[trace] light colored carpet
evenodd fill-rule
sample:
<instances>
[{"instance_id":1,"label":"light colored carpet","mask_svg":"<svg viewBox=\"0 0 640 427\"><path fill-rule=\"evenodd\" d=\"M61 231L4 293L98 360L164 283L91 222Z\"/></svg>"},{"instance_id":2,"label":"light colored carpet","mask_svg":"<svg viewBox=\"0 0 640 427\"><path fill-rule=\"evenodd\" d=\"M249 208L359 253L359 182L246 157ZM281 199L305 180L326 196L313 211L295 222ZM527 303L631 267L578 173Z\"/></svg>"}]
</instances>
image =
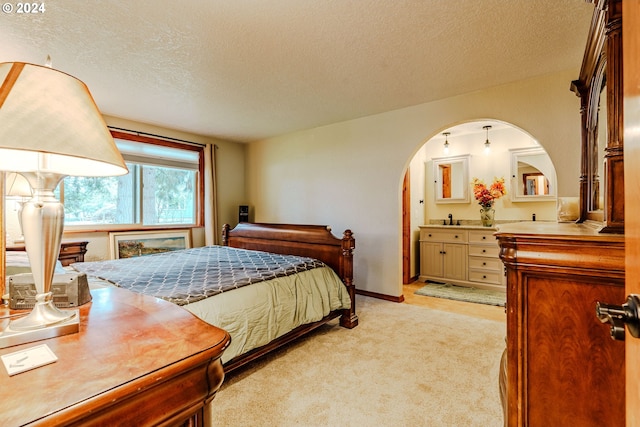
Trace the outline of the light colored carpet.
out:
<instances>
[{"instance_id":1,"label":"light colored carpet","mask_svg":"<svg viewBox=\"0 0 640 427\"><path fill-rule=\"evenodd\" d=\"M498 291L461 286L446 283L428 282L425 286L415 291L415 294L440 298L477 303L504 307L506 303L506 292L502 292Z\"/></svg>"},{"instance_id":2,"label":"light colored carpet","mask_svg":"<svg viewBox=\"0 0 640 427\"><path fill-rule=\"evenodd\" d=\"M357 307L361 325L351 330L339 327L335 321L306 337L227 378L213 403L213 425L226 426L466 426L502 427L502 414L499 395L498 370L506 330L504 322L484 320L411 305L394 303L358 295Z\"/></svg>"}]
</instances>

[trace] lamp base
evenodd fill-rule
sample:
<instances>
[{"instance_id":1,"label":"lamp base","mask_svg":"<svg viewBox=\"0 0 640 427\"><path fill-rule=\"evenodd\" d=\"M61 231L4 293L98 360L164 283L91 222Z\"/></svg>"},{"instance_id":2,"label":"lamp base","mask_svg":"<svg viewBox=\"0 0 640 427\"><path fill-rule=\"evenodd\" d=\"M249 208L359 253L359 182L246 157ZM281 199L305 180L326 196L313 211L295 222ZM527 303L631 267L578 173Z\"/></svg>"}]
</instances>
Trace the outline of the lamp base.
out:
<instances>
[{"instance_id":1,"label":"lamp base","mask_svg":"<svg viewBox=\"0 0 640 427\"><path fill-rule=\"evenodd\" d=\"M10 327L15 331L24 331L40 329L58 324L63 323L71 319L75 314L71 311L63 311L59 309L53 304L53 292L41 293L36 294L34 307L30 313L26 316L11 322Z\"/></svg>"},{"instance_id":2,"label":"lamp base","mask_svg":"<svg viewBox=\"0 0 640 427\"><path fill-rule=\"evenodd\" d=\"M0 348L4 348L26 343L47 339L79 332L80 317L78 308L75 310L64 310L71 315L69 319L48 326L44 326L38 329L24 330L16 330L12 329L12 325L15 321L11 322L4 331L0 332Z\"/></svg>"}]
</instances>

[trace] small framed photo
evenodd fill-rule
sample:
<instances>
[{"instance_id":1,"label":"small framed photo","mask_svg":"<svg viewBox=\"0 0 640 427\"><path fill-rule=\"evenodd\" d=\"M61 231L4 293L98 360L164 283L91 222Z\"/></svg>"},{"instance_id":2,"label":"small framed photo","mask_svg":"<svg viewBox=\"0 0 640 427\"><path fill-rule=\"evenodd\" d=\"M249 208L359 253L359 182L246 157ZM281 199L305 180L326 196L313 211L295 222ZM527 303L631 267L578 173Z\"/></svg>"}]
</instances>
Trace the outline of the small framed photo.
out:
<instances>
[{"instance_id":1,"label":"small framed photo","mask_svg":"<svg viewBox=\"0 0 640 427\"><path fill-rule=\"evenodd\" d=\"M110 239L111 259L117 259L135 257L176 250L187 249L191 247L190 230L186 230L122 232L109 232Z\"/></svg>"}]
</instances>

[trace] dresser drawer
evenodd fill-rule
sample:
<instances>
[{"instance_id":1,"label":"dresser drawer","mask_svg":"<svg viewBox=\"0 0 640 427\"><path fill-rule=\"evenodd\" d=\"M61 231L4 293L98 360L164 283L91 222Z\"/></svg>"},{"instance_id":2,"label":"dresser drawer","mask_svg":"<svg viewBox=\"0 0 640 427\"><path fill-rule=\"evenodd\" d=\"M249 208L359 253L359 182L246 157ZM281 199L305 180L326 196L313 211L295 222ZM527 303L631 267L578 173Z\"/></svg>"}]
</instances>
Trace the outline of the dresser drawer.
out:
<instances>
[{"instance_id":1,"label":"dresser drawer","mask_svg":"<svg viewBox=\"0 0 640 427\"><path fill-rule=\"evenodd\" d=\"M492 271L490 272L470 270L469 273L469 280L473 282L483 283L490 284L501 284L501 272L496 272Z\"/></svg>"},{"instance_id":2,"label":"dresser drawer","mask_svg":"<svg viewBox=\"0 0 640 427\"><path fill-rule=\"evenodd\" d=\"M469 257L468 265L470 269L482 270L483 271L493 272L497 271L499 272L502 270L503 264L501 260L497 259L487 258L473 257Z\"/></svg>"},{"instance_id":3,"label":"dresser drawer","mask_svg":"<svg viewBox=\"0 0 640 427\"><path fill-rule=\"evenodd\" d=\"M478 245L469 245L468 252L470 256L494 257L498 260L499 254L499 246L485 245L482 246Z\"/></svg>"},{"instance_id":4,"label":"dresser drawer","mask_svg":"<svg viewBox=\"0 0 640 427\"><path fill-rule=\"evenodd\" d=\"M492 244L498 245L497 239L494 235L496 230L469 230L469 243Z\"/></svg>"},{"instance_id":5,"label":"dresser drawer","mask_svg":"<svg viewBox=\"0 0 640 427\"><path fill-rule=\"evenodd\" d=\"M448 243L468 243L468 230L456 230L434 229L423 229L421 231L420 240L423 241L445 242Z\"/></svg>"}]
</instances>

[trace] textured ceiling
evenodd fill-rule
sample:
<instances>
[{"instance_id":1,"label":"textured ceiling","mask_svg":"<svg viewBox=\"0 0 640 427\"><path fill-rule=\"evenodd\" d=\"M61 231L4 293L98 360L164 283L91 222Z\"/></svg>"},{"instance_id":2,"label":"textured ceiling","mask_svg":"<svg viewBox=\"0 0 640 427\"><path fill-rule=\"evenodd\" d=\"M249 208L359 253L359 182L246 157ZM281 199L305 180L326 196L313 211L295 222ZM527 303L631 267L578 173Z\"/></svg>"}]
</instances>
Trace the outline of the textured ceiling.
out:
<instances>
[{"instance_id":1,"label":"textured ceiling","mask_svg":"<svg viewBox=\"0 0 640 427\"><path fill-rule=\"evenodd\" d=\"M587 0L176 0L113 1L60 0L45 2L45 13L31 14L3 13L0 29L0 62L18 61L42 64L50 54L54 67L85 81L104 114L220 138L245 142L423 103L526 78L569 69L579 70L593 7Z\"/></svg>"}]
</instances>

